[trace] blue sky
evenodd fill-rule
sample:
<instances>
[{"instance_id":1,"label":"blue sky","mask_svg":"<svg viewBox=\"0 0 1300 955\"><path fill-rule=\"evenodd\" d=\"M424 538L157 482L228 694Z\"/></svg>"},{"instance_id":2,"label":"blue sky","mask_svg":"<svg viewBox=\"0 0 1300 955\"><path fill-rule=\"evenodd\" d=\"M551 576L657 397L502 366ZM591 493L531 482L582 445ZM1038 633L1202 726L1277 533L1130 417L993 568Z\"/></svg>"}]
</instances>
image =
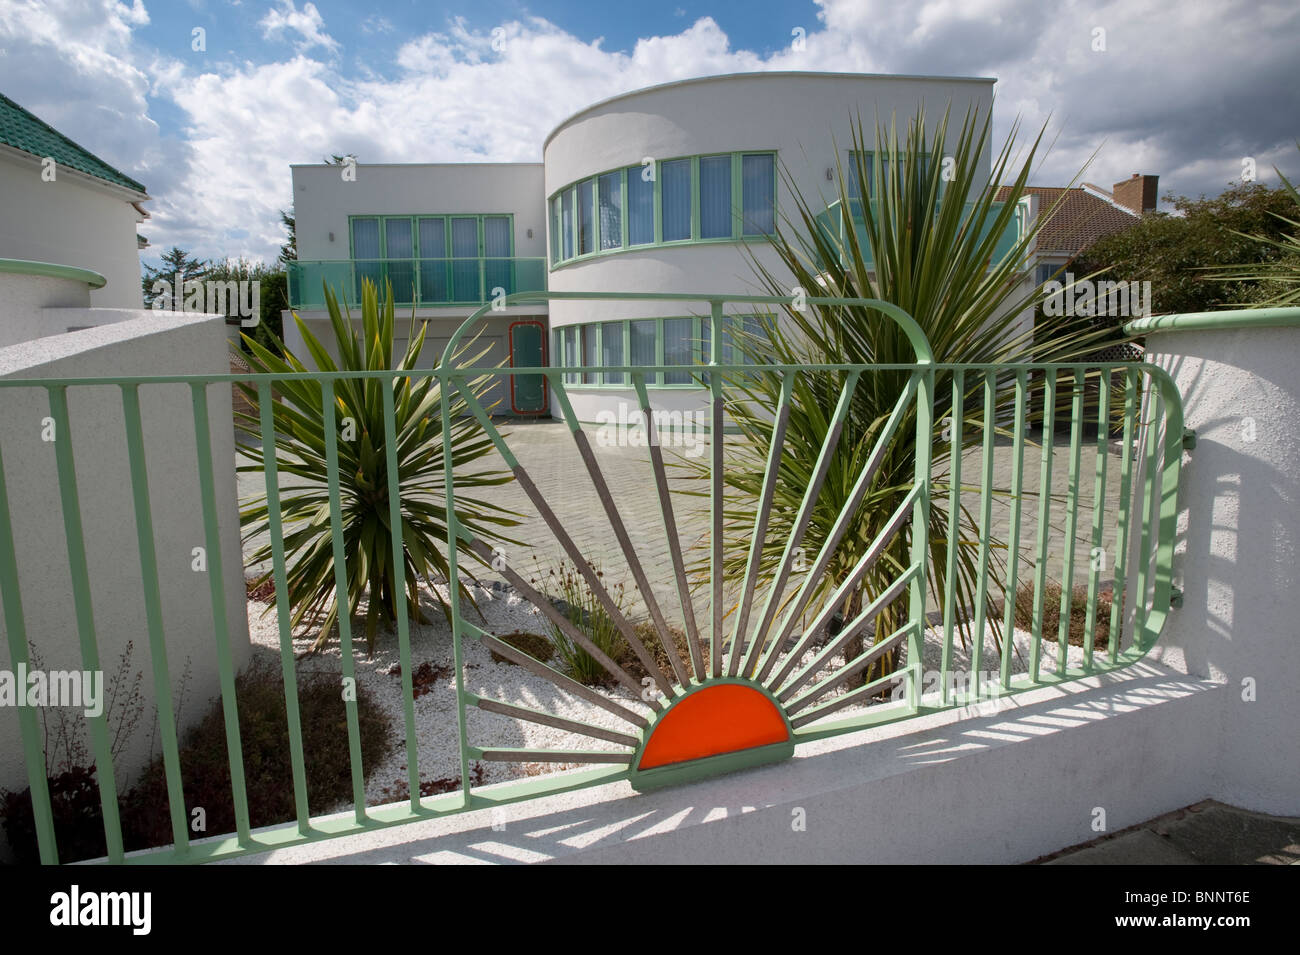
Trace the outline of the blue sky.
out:
<instances>
[{"instance_id":1,"label":"blue sky","mask_svg":"<svg viewBox=\"0 0 1300 955\"><path fill-rule=\"evenodd\" d=\"M1000 143L1018 118L1026 131L1046 126L1050 146L1030 177L1035 185L1064 185L1077 176L1105 187L1138 171L1161 176L1160 194L1215 195L1240 176L1242 157L1255 158L1261 181L1277 182L1272 167L1300 176L1300 67L1300 5L1291 0L909 0L844 0L681 3L353 2L329 0L0 0L0 90L149 188L151 219L142 227L156 254L175 243L204 257L273 258L283 238L277 211L290 205L289 163L316 162L329 153L355 152L362 162L538 161L544 136L564 117L596 100L655 83L719 73L788 69L995 76L994 136ZM796 29L807 39L800 50L790 43ZM204 30L202 49L194 49L194 30Z\"/></svg>"}]
</instances>

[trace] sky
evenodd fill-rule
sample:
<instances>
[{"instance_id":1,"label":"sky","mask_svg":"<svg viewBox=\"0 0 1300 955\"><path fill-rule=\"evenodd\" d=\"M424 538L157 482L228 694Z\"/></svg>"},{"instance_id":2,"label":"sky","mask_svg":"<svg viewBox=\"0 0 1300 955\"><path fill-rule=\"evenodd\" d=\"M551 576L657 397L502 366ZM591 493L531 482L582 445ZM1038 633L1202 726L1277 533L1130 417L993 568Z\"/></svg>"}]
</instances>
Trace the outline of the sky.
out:
<instances>
[{"instance_id":1,"label":"sky","mask_svg":"<svg viewBox=\"0 0 1300 955\"><path fill-rule=\"evenodd\" d=\"M1048 149L1030 176L1034 185L1065 185L1076 177L1106 187L1137 172L1160 175L1160 195L1216 195L1243 175L1243 159L1253 160L1259 182L1278 184L1275 166L1293 181L1300 175L1300 3L1290 0L1127 0L1105 3L1040 0L747 0L701 3L476 1L472 3L261 0L0 0L0 91L149 189L146 263L174 244L207 259L273 260L285 238L278 212L291 206L290 165L351 152L362 162L540 161L543 139L563 118L598 100L647 85L705 75L766 70L807 70L995 77L994 136L999 145L1019 122L1019 143L1046 125Z\"/></svg>"}]
</instances>

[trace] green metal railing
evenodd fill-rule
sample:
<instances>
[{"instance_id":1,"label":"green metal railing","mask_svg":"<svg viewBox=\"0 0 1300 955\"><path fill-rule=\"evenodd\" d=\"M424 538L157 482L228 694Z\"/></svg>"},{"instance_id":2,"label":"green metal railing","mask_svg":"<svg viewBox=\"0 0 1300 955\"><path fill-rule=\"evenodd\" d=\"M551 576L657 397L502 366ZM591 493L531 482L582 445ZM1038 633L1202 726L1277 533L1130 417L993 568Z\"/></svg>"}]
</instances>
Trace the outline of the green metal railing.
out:
<instances>
[{"instance_id":1,"label":"green metal railing","mask_svg":"<svg viewBox=\"0 0 1300 955\"><path fill-rule=\"evenodd\" d=\"M340 301L355 305L359 303L362 284L367 278L381 289L390 281L396 304L432 306L481 305L499 297L546 289L546 263L543 257L469 257L465 258L406 258L294 261L287 265L289 305L295 308L325 308L323 288L326 283L334 290Z\"/></svg>"},{"instance_id":2,"label":"green metal railing","mask_svg":"<svg viewBox=\"0 0 1300 955\"><path fill-rule=\"evenodd\" d=\"M479 399L473 382L490 369L449 367L402 373L435 378L441 390L450 580L468 555L490 563L492 549L457 520L450 419L458 392L513 474L515 485L614 620L655 685L651 694L508 563L499 573L555 627L594 656L632 696L598 692L467 620L457 587L449 587L460 770L459 791L422 797L406 592L395 588L409 798L377 807L365 804L355 696L346 703L354 806L348 814L312 817L308 806L272 414L279 376L249 374L0 381L0 389L44 390L59 435L72 435L66 395L72 390L109 384L121 391L146 622L174 844L140 854L124 852L106 715L89 719L109 861L199 862L369 830L620 780L645 788L783 758L802 742L1122 668L1143 657L1158 639L1172 604L1171 571L1184 426L1179 396L1167 372L1146 363L955 365L936 362L918 325L900 309L879 300L808 298L807 304L873 309L894 319L915 349L915 362L901 365L709 365L701 395L710 421L707 525L698 551L709 572L693 582L680 541L682 511L671 485L645 381L662 367L621 366L647 424L646 481L658 502L680 607L668 608L658 599L607 476L570 402L563 367L509 369L509 374L543 375L644 606L650 629L638 628L586 562L584 551ZM214 631L236 830L222 837L190 840L159 590L159 572L139 396L142 390L179 381L190 388ZM296 818L253 833L244 778L226 588L244 583L224 580L207 402L234 381L251 382L260 396L260 421ZM777 706L790 734L787 742L653 769L638 768L649 736L669 711L694 692L720 683L749 686ZM727 448L726 417L733 376L776 375L779 394L744 574L728 579L724 566ZM787 435L794 382L807 374L842 382L813 471L778 561L761 566ZM904 385L819 552L799 570L801 547L857 391L885 372L901 376ZM618 731L472 692L466 686L464 645L473 640L628 724ZM813 599L894 438L909 420L916 434L912 486L828 599ZM346 378L378 381L383 404L390 526L401 527L392 371L296 374L321 385L329 491L329 515L339 604L348 605L333 391ZM73 441L56 442L60 496L83 666L98 670L100 637L91 598ZM974 607L956 607L949 587L936 620L929 614L932 549L945 550L950 581L962 532L958 516L963 494L978 496L978 591ZM467 732L468 707L560 729L618 747L553 751L481 746ZM1033 598L1030 657L1023 672L1013 672L1014 640L1003 638L994 680L980 679L993 590L1014 594L1031 577ZM0 448L0 595L12 662L28 660L28 634ZM38 718L30 709L18 709L41 860L59 861ZM522 299L681 301L708 310L715 357L726 309L791 305L792 299L764 296L532 293ZM471 761L591 763L587 768L485 787L472 784ZM1076 563L1076 549L1112 541L1115 555L1107 647L1094 653L1104 567ZM845 597L875 571L886 548L900 541L908 557L832 635L830 624ZM962 624L974 632L961 687L926 688L925 646L936 642L945 675L955 668ZM993 507L998 447L1010 453L1004 569L996 571ZM1068 627L1080 574L1086 584L1086 629L1081 660L1070 662ZM853 637L866 634L897 601L902 625L876 635L853 660L845 652ZM955 428L948 473L934 473L936 432L946 422ZM1059 426L1068 429L1065 494L1051 494ZM950 496L944 539L932 540L931 503L936 488ZM1060 627L1049 633L1043 623L1051 580L1061 580ZM898 668L844 693L844 685L897 651ZM350 620L339 619L343 677L354 677ZM1095 472L1083 468L1084 431L1095 427ZM462 332L488 312L486 306L467 319L443 353L455 354ZM1006 599L1001 627L1011 634L1016 600ZM979 475L962 474L966 450L979 458ZM687 641L684 653L671 637L677 612ZM401 535L391 535L392 561L403 562ZM1037 458L1040 494L1027 488ZM1090 502L1091 522L1080 526L1079 507ZM668 653L668 666L657 663L655 641ZM1108 505L1108 487L1118 483L1117 505ZM1118 458L1111 451L1112 433L1121 434Z\"/></svg>"}]
</instances>

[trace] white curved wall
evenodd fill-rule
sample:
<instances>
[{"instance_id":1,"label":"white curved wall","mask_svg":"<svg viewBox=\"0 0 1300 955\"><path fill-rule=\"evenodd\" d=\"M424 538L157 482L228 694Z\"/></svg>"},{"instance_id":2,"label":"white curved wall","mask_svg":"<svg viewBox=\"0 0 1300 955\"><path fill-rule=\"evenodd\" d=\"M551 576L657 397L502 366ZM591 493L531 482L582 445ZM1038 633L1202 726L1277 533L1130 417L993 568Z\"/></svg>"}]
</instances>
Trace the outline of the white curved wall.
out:
<instances>
[{"instance_id":1,"label":"white curved wall","mask_svg":"<svg viewBox=\"0 0 1300 955\"><path fill-rule=\"evenodd\" d=\"M776 150L779 169L785 169L806 201L822 206L837 196L836 184L826 180L826 169L847 162L855 117L860 116L869 139L877 119L886 124L895 116L902 131L919 106L925 105L929 133L950 106L953 126L973 107L986 117L991 108L993 79L898 77L854 74L770 72L705 78L649 88L596 104L565 121L549 136L543 151L546 196L578 180L654 157L657 161L710 153ZM549 273L550 291L691 292L761 293L752 262L742 242L714 242L643 248L612 253L555 268ZM549 312L552 328L602 319L705 313L702 307L672 303L552 301ZM619 391L574 390L574 404L580 418L591 420ZM794 199L783 175L778 171L777 215L794 215ZM773 251L761 243L750 243L749 250L770 269L779 267ZM991 161L987 147L980 163L986 171Z\"/></svg>"},{"instance_id":2,"label":"white curved wall","mask_svg":"<svg viewBox=\"0 0 1300 955\"><path fill-rule=\"evenodd\" d=\"M1185 590L1183 606L1172 616L1162 643L1182 651L1189 673L1227 681L1227 690L1217 727L1204 727L1207 756L1217 773L1214 797L1246 808L1288 814L1300 812L1300 565L1300 385L1294 372L1300 361L1300 330L1293 327L1160 331L1147 336L1148 358L1169 371L1183 396L1187 427L1197 431L1196 446L1186 461L1180 481L1180 544L1175 560L1175 583Z\"/></svg>"}]
</instances>

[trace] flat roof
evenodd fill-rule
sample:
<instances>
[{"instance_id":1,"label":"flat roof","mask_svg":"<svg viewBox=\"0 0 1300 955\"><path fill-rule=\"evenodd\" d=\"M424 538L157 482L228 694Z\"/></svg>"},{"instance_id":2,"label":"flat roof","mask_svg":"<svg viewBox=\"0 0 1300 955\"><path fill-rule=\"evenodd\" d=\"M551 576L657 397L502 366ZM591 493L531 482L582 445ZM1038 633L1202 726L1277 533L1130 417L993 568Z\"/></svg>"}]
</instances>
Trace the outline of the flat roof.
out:
<instances>
[{"instance_id":1,"label":"flat roof","mask_svg":"<svg viewBox=\"0 0 1300 955\"><path fill-rule=\"evenodd\" d=\"M521 161L519 162L452 162L430 163L400 162L374 163L357 163L357 167L378 168L386 167L399 168L424 167L499 167L544 166L541 161ZM290 169L305 168L340 168L342 164L326 163L290 164Z\"/></svg>"},{"instance_id":2,"label":"flat roof","mask_svg":"<svg viewBox=\"0 0 1300 955\"><path fill-rule=\"evenodd\" d=\"M821 79L825 78L972 83L992 84L998 81L993 77L983 77L871 73L820 71L752 71L735 73L718 74L672 81L631 90L597 101L572 114L557 125L543 140L543 153L553 137L565 126L583 114L619 100L648 92L692 84L746 78L780 78Z\"/></svg>"}]
</instances>

